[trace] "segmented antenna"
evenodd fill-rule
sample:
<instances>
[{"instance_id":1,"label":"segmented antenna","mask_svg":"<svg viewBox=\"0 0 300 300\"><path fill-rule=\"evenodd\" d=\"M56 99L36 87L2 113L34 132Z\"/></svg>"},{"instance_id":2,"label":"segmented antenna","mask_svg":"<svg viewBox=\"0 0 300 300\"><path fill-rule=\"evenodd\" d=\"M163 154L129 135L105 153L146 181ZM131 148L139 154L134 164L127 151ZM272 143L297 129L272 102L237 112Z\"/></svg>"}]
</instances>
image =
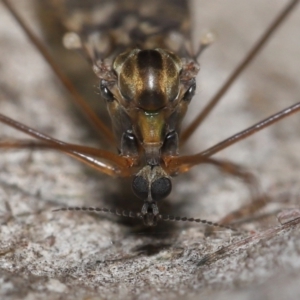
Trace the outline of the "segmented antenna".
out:
<instances>
[{"instance_id":1,"label":"segmented antenna","mask_svg":"<svg viewBox=\"0 0 300 300\"><path fill-rule=\"evenodd\" d=\"M102 213L100 212L112 214L118 216L131 218L136 219L143 219L143 215L139 212L135 212L124 210L113 209L93 207L86 207L82 206L84 207L68 207L60 208L52 210L52 212L67 211L81 211L95 213ZM225 225L220 224L206 220L198 218L191 218L169 215L158 214L157 219L162 221L181 222L188 222L201 223L207 225L207 226L223 228L224 229L228 229L232 231L238 232L239 230L233 227Z\"/></svg>"}]
</instances>

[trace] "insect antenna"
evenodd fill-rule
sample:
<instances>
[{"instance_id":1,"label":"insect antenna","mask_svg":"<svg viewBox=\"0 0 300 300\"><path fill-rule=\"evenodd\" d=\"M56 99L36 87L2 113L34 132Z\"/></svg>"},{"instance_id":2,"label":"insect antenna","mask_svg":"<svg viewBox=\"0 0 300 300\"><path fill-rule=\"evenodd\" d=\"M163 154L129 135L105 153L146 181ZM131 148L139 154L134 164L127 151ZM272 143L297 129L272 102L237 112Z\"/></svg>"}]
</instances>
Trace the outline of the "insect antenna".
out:
<instances>
[{"instance_id":1,"label":"insect antenna","mask_svg":"<svg viewBox=\"0 0 300 300\"><path fill-rule=\"evenodd\" d=\"M65 207L52 210L52 212L67 211L76 211L92 213L105 213L112 214L118 216L130 218L135 219L143 219L143 215L139 212L136 212L125 210L112 209L95 207L87 207L81 206L83 207ZM181 222L200 223L212 227L216 227L224 229L228 229L235 232L241 232L241 231L231 226L225 225L202 219L198 218L191 218L171 215L158 214L157 219L163 221L177 222Z\"/></svg>"}]
</instances>

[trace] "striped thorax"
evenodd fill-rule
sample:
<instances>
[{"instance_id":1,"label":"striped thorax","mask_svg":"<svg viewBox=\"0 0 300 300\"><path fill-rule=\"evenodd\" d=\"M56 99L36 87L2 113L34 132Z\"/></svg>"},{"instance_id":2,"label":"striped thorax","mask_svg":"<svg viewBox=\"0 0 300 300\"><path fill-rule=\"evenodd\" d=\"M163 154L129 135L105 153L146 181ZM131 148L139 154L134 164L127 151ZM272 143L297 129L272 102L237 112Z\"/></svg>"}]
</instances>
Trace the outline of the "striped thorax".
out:
<instances>
[{"instance_id":1,"label":"striped thorax","mask_svg":"<svg viewBox=\"0 0 300 300\"><path fill-rule=\"evenodd\" d=\"M130 158L135 169L132 186L135 193L138 197L145 201L142 211L148 224L154 222L153 216L158 214L156 202L166 197L171 191L171 174L166 169L167 157L178 156L179 137L182 120L187 110L188 105L195 92L195 77L198 73L199 67L193 56L190 40L189 11L187 0L143 1L78 1L65 0L60 2L59 10L66 26L71 32L65 36L65 44L70 48L74 48L81 51L92 62L94 71L99 78L102 97L106 100L107 106L120 155Z\"/></svg>"}]
</instances>

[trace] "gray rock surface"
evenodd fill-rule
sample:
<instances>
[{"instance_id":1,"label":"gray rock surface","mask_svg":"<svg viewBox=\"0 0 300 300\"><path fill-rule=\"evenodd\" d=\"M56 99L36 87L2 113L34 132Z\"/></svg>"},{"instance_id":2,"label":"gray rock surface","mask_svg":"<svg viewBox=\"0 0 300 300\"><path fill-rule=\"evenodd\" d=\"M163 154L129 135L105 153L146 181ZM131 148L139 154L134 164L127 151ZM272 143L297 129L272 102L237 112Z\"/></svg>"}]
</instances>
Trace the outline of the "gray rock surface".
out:
<instances>
[{"instance_id":1,"label":"gray rock surface","mask_svg":"<svg viewBox=\"0 0 300 300\"><path fill-rule=\"evenodd\" d=\"M237 228L251 230L250 233L233 233L228 230L220 230L209 236L205 234L206 227L196 224L163 224L149 231L137 223L129 224L107 215L96 216L72 212L52 213L52 208L78 205L128 208L134 200L126 190L128 184L96 173L60 153L41 151L1 151L0 160L0 299L200 299L299 299L300 241L300 220L296 219L282 225L277 221L276 213L285 209L299 208L300 120L299 113L219 153L216 157L233 161L244 166L256 175L271 201L256 217ZM300 100L300 41L299 37L300 19L299 6L255 61L233 86L216 109L183 149L183 153L195 153L212 145L280 110ZM67 96L43 60L26 38L1 4L0 13L0 112L57 138L74 143L96 145L88 126L76 118ZM250 1L230 0L203 1L194 0L195 37L199 37L204 29L208 28L216 33L218 41L201 57L201 70L198 80L198 90L186 120L187 124L215 92L283 5L281 0ZM174 180L174 189L164 210L168 213L217 221L230 212L249 202L249 193L244 184L221 173L210 166L201 166ZM13 1L37 33L41 35L30 1ZM0 138L27 138L20 133L0 124ZM85 84L97 93L93 82Z\"/></svg>"}]
</instances>

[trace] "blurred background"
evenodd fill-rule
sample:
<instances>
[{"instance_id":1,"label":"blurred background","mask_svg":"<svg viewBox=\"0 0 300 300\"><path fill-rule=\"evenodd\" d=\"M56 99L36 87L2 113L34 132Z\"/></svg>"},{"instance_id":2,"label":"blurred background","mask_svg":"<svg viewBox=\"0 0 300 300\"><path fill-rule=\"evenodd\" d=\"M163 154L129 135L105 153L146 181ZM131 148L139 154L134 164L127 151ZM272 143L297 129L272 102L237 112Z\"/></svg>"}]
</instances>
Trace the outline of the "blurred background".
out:
<instances>
[{"instance_id":1,"label":"blurred background","mask_svg":"<svg viewBox=\"0 0 300 300\"><path fill-rule=\"evenodd\" d=\"M137 231L106 216L95 219L88 215L76 214L51 214L52 207L83 205L100 206L116 199L123 201L125 209L132 198L126 194L120 193L122 182L118 185L115 180L89 170L66 156L51 152L3 151L0 156L0 203L4 218L9 214L8 205L14 215L26 215L12 220L1 227L1 251L9 254L2 256L0 264L3 277L15 287L15 300L21 291L28 291L29 287L39 296L38 290L25 278L25 274L38 277L36 285L44 287L53 298L66 292L74 300L77 296L99 291L108 297L115 293L115 298L133 294L144 299L148 299L164 294L171 298L183 294L206 294L216 285L215 297L223 289L231 289L234 296L239 291L246 299L255 289L259 295L272 295L268 288L275 279L277 292L269 299L278 299L287 292L284 287L288 287L297 295L299 289L292 274L299 269L299 244L292 238L289 245L281 243L289 252L280 251L280 240L274 242L279 252L268 260L266 253L261 255L266 267L260 267L256 263L246 268L245 277L240 276L242 270L231 264L240 262L233 258L218 266L211 266L199 275L195 261L231 241L221 233L221 238L205 239L203 227L181 225L161 228L152 235ZM299 37L300 11L299 6L291 15L251 65L236 82L207 120L191 138L183 149L183 153L197 153L248 127L272 114L299 101L300 89L300 41ZM0 5L0 112L63 141L81 144L97 145L97 139L70 105L68 96L43 60L2 5ZM192 4L194 39L196 46L203 32L210 30L216 34L216 42L205 51L200 59L201 70L197 79L198 88L185 121L187 125L213 95L282 8L287 1L277 0L258 1L224 0L207 1L193 0ZM300 129L299 113L219 153L216 157L233 161L244 166L257 176L264 190L273 201L263 212L273 212L284 207L295 207L299 205ZM249 192L243 183L227 176L210 166L200 166L174 180L174 189L166 206L167 212L218 221L228 213L250 201ZM97 80L81 58L66 51L64 61L70 59L70 63L85 69L83 79L89 72L90 81L81 80L76 76L75 81L80 82L82 92L89 91L87 97L97 99ZM35 32L46 40L40 27L33 0L12 1ZM0 138L23 138L22 134L1 124ZM278 225L275 214L261 222L254 223L254 229ZM156 245L158 250L155 254L145 255L144 245ZM101 268L92 272L89 268L101 261ZM17 283L10 277L21 268ZM42 210L43 214L29 215L36 210ZM10 251L17 251L18 257L10 255ZM268 253L268 245L260 245ZM64 277L70 271L72 279ZM146 266L147 271L137 273ZM257 282L267 282L258 287ZM10 289L2 289L4 295ZM125 286L128 278L133 280ZM226 273L231 266L232 273ZM280 273L286 275L277 279ZM78 288L83 282L85 287ZM143 291L137 289L140 284Z\"/></svg>"}]
</instances>

